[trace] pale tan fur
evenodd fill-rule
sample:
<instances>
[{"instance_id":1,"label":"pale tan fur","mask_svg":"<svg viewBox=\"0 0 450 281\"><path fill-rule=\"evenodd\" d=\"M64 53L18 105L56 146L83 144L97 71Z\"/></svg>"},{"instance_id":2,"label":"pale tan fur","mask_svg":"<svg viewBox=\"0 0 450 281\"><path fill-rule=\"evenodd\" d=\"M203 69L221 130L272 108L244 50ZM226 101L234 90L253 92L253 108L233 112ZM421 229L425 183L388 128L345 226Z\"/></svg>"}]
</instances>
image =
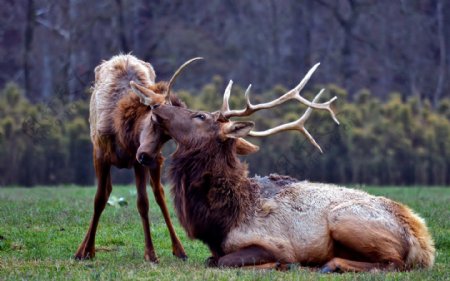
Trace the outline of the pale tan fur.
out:
<instances>
[{"instance_id":1,"label":"pale tan fur","mask_svg":"<svg viewBox=\"0 0 450 281\"><path fill-rule=\"evenodd\" d=\"M90 114L91 138L95 141L101 136L113 134L113 119L111 114L116 107L118 102L123 95L130 94L130 81L134 81L146 87L155 84L156 74L151 64L138 59L131 54L123 55L122 54L113 57L107 61L103 61L100 65L95 68L95 83L93 87L93 91L90 103Z\"/></svg>"},{"instance_id":2,"label":"pale tan fur","mask_svg":"<svg viewBox=\"0 0 450 281\"><path fill-rule=\"evenodd\" d=\"M247 215L246 222L239 225L230 232L223 246L226 253L230 253L242 248L252 245L259 245L275 254L277 260L289 263L298 262L323 264L334 257L334 244L338 242L365 255L373 258L373 262L392 262L400 264L404 268L422 267L427 268L433 266L435 251L433 242L423 220L408 208L387 198L373 196L361 191L337 186L303 181L293 184L282 190L272 198L261 198L255 211Z\"/></svg>"}]
</instances>

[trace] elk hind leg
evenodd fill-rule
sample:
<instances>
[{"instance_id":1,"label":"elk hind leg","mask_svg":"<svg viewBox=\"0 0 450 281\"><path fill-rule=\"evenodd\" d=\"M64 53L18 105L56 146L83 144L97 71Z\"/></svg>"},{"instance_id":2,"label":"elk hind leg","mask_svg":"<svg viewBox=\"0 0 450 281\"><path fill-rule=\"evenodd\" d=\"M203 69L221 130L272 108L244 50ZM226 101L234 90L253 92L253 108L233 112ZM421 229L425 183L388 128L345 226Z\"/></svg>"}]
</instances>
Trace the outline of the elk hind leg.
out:
<instances>
[{"instance_id":1,"label":"elk hind leg","mask_svg":"<svg viewBox=\"0 0 450 281\"><path fill-rule=\"evenodd\" d=\"M364 206L352 205L351 210L337 209L333 210L332 214L329 219L329 225L331 236L334 242L334 259L330 260L321 270L325 272L340 271L355 271L388 270L400 270L404 268L404 259L407 253L406 241L402 238L401 229L396 228L396 226L381 222L371 218L380 218L381 214L366 214L363 212L372 212L371 207Z\"/></svg>"},{"instance_id":2,"label":"elk hind leg","mask_svg":"<svg viewBox=\"0 0 450 281\"><path fill-rule=\"evenodd\" d=\"M188 258L183 247L174 229L165 200L165 196L163 187L160 180L161 174L161 168L163 161L163 157L159 154L155 158L156 164L150 168L149 167L151 184L156 201L162 213L167 227L169 231L170 236L172 243L172 251L175 256L184 260Z\"/></svg>"}]
</instances>

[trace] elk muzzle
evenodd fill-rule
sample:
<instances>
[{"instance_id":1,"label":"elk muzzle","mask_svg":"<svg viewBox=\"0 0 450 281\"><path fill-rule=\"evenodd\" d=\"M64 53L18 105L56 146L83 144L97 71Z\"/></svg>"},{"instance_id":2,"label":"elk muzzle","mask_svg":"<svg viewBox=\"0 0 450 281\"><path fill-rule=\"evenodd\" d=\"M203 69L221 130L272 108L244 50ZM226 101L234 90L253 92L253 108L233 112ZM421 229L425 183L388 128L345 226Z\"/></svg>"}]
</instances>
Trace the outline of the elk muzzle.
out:
<instances>
[{"instance_id":1,"label":"elk muzzle","mask_svg":"<svg viewBox=\"0 0 450 281\"><path fill-rule=\"evenodd\" d=\"M148 153L146 152L139 152L136 154L136 158L139 163L144 166L150 168L156 168L158 164L156 157L154 157Z\"/></svg>"}]
</instances>

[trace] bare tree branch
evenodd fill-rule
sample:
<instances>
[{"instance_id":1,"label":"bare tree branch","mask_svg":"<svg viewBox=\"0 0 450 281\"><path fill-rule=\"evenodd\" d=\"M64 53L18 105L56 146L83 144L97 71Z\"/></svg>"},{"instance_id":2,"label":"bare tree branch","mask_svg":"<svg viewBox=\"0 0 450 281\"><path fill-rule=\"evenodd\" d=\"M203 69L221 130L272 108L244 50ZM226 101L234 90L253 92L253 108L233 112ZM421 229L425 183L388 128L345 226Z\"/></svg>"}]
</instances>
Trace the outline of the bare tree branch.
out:
<instances>
[{"instance_id":1,"label":"bare tree branch","mask_svg":"<svg viewBox=\"0 0 450 281\"><path fill-rule=\"evenodd\" d=\"M70 32L59 26L57 26L53 24L49 21L45 19L40 18L36 18L36 20L35 21L48 29L52 31L58 35L62 37L66 40L69 40L70 36Z\"/></svg>"}]
</instances>

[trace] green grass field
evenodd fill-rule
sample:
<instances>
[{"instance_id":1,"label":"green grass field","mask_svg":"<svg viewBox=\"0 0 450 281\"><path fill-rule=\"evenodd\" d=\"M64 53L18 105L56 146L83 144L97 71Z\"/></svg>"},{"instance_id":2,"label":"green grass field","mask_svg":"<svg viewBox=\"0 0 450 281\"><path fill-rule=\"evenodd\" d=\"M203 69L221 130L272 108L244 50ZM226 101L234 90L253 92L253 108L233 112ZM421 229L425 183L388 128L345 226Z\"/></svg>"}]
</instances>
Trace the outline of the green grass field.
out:
<instances>
[{"instance_id":1,"label":"green grass field","mask_svg":"<svg viewBox=\"0 0 450 281\"><path fill-rule=\"evenodd\" d=\"M170 204L171 213L176 230L182 241L189 257L188 261L184 262L172 256L170 240L162 216L152 196L151 201L152 236L160 262L157 266L143 261L143 234L139 217L135 204L134 186L115 186L112 195L126 198L130 204L125 207L108 206L102 215L97 236L97 248L96 259L89 261L76 261L72 258L87 229L91 214L95 189L74 187L49 188L43 187L30 189L20 188L0 188L0 280L103 280L116 279L139 280L143 279L164 280L339 280L450 280L450 188L366 188L370 193L385 196L407 204L423 216L427 221L435 241L438 254L434 268L429 271L417 271L402 273L344 274L323 275L304 269L295 269L288 272L241 270L206 269L203 262L209 255L207 248L201 242L188 240L183 230L179 225Z\"/></svg>"}]
</instances>

